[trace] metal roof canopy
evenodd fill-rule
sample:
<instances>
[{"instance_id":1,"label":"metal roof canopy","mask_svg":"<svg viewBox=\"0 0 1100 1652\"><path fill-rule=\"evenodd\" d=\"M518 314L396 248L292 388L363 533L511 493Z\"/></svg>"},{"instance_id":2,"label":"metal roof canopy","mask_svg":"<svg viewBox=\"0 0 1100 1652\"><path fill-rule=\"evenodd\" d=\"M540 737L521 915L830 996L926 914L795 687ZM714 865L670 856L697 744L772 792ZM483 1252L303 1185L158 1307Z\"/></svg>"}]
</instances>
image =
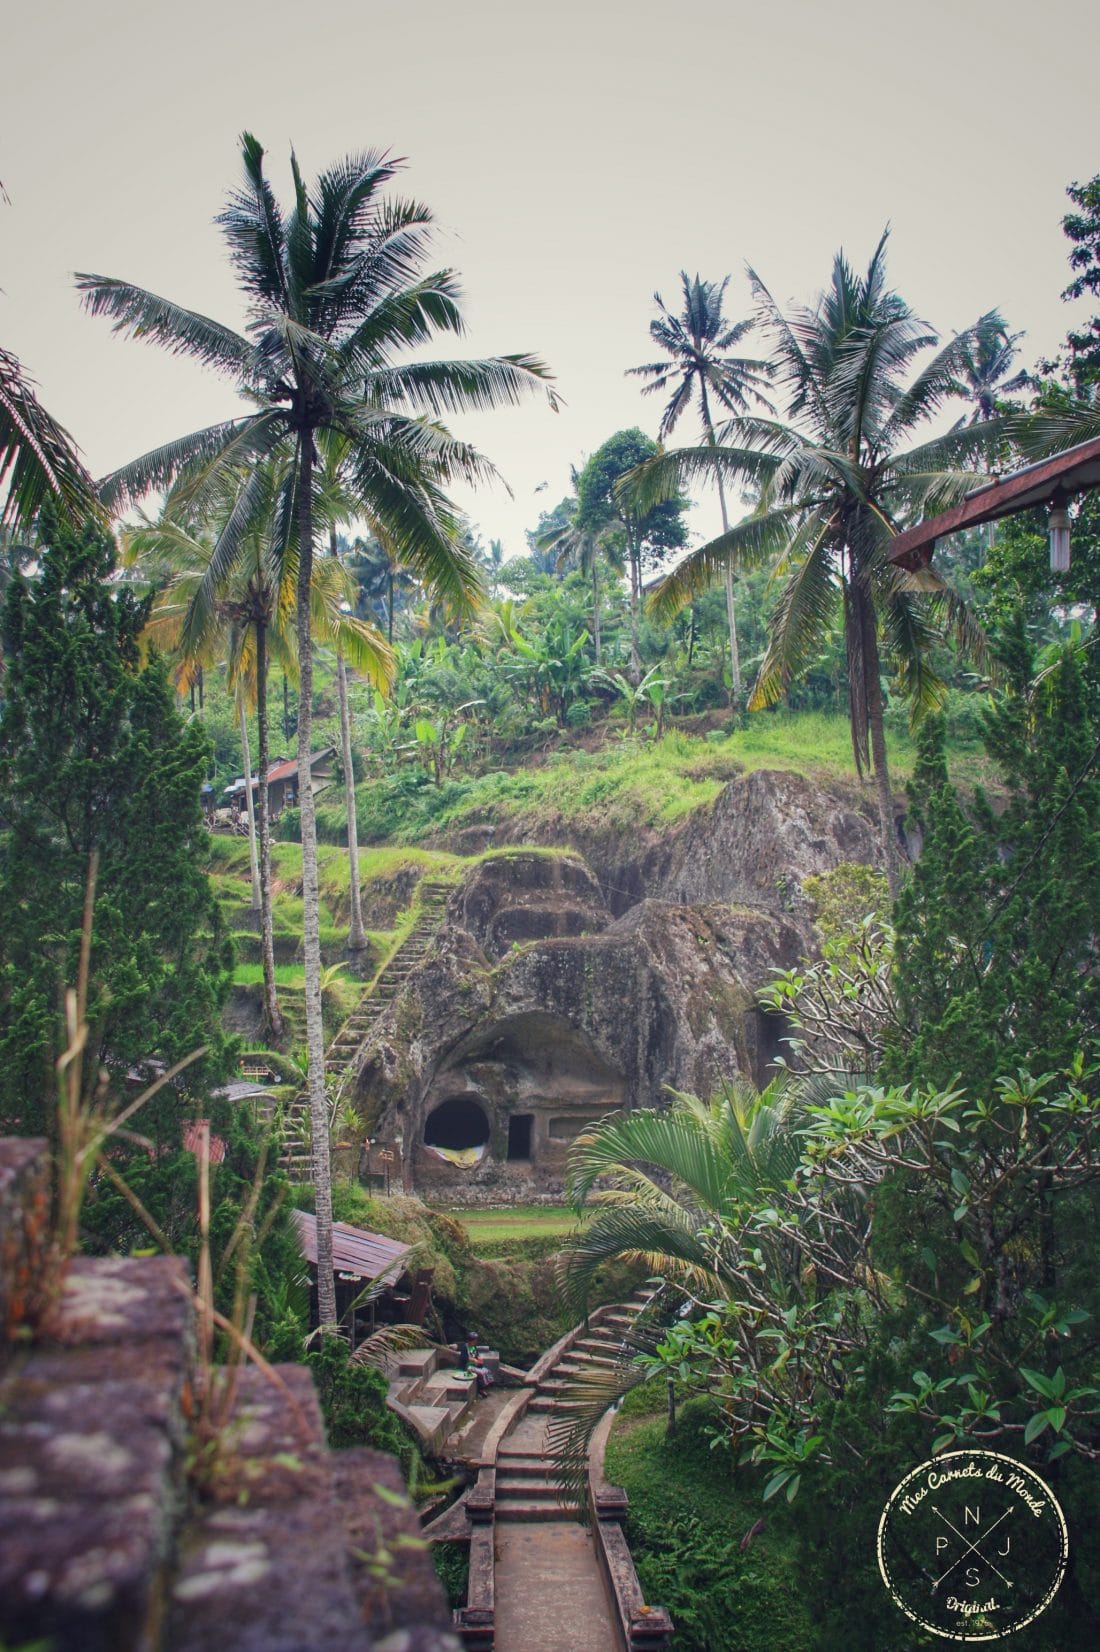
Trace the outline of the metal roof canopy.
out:
<instances>
[{"instance_id":1,"label":"metal roof canopy","mask_svg":"<svg viewBox=\"0 0 1100 1652\"><path fill-rule=\"evenodd\" d=\"M333 1223L333 1261L335 1270L342 1274L368 1280L374 1279L410 1253L412 1246L342 1223ZM317 1231L315 1215L294 1209L292 1213L298 1235L299 1245L305 1259L314 1267L317 1262ZM394 1280L399 1276L394 1268Z\"/></svg>"},{"instance_id":2,"label":"metal roof canopy","mask_svg":"<svg viewBox=\"0 0 1100 1652\"><path fill-rule=\"evenodd\" d=\"M1057 488L1068 494L1100 487L1100 437L1017 471L1011 475L968 494L960 504L895 536L888 556L891 563L914 571L930 562L936 539L1049 502Z\"/></svg>"}]
</instances>

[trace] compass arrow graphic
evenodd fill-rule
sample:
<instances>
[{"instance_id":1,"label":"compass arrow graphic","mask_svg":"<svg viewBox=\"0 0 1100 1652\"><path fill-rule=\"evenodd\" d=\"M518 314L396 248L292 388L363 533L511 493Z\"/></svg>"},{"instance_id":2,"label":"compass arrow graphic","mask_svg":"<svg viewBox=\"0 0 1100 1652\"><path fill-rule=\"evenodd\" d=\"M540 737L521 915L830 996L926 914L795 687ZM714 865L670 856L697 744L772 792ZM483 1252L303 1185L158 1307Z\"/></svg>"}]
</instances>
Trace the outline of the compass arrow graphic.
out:
<instances>
[{"instance_id":1,"label":"compass arrow graphic","mask_svg":"<svg viewBox=\"0 0 1100 1652\"><path fill-rule=\"evenodd\" d=\"M936 1505L931 1505L932 1510L967 1547L945 1572L932 1583L932 1592L935 1593L939 1586L967 1557L971 1553L977 1550L978 1542L985 1540L1007 1516L1014 1512L1014 1505L1005 1510L992 1525L973 1542L968 1542L964 1533L960 1532ZM985 1565L995 1572L1008 1588L1013 1588L1013 1582L991 1561L982 1553L980 1557Z\"/></svg>"}]
</instances>

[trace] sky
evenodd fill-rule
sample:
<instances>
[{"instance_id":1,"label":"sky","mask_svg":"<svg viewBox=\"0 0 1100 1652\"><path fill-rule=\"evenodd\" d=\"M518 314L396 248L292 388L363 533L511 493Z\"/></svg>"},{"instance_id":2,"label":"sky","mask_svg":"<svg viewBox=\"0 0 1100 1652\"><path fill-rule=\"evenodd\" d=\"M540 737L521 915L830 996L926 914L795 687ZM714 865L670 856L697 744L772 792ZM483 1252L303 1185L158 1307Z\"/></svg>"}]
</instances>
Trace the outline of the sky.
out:
<instances>
[{"instance_id":1,"label":"sky","mask_svg":"<svg viewBox=\"0 0 1100 1652\"><path fill-rule=\"evenodd\" d=\"M437 260L461 273L468 336L440 354L534 351L550 366L565 406L555 414L543 402L452 422L493 460L510 487L460 497L483 539L501 538L508 556L524 551L524 530L569 490L570 471L617 429L636 424L655 435L661 404L624 371L655 356L648 334L656 290L675 308L681 269L729 282L726 312L749 314L748 262L780 302L812 302L839 247L862 266L888 223L890 282L945 337L996 306L1023 339L1024 364L1055 352L1075 314L1059 297L1068 280L1065 186L1100 172L1095 76L1100 16L1095 0L821 0L694 0L689 6L618 0L331 0L309 7L283 0L0 0L0 176L11 203L0 207L0 343L16 352L97 476L174 436L239 411L227 381L154 347L120 339L80 309L72 271L122 277L239 327L244 314L214 218L239 173L239 133L252 130L269 152L271 181L285 193L292 146L308 176L348 153L376 147L406 159L400 190L429 204L439 225ZM709 497L692 514L693 538L717 532L717 504Z\"/></svg>"}]
</instances>

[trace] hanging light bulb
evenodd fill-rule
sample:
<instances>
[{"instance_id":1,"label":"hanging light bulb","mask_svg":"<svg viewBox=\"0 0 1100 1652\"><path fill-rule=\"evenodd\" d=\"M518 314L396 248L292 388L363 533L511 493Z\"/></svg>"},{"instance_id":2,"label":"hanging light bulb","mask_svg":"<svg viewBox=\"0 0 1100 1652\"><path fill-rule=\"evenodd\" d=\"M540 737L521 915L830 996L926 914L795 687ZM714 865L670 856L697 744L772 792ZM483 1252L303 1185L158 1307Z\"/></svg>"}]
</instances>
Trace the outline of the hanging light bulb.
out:
<instances>
[{"instance_id":1,"label":"hanging light bulb","mask_svg":"<svg viewBox=\"0 0 1100 1652\"><path fill-rule=\"evenodd\" d=\"M1052 499L1048 522L1049 531L1050 565L1052 571L1058 573L1068 572L1070 565L1070 519L1066 504L1066 496L1059 490Z\"/></svg>"}]
</instances>

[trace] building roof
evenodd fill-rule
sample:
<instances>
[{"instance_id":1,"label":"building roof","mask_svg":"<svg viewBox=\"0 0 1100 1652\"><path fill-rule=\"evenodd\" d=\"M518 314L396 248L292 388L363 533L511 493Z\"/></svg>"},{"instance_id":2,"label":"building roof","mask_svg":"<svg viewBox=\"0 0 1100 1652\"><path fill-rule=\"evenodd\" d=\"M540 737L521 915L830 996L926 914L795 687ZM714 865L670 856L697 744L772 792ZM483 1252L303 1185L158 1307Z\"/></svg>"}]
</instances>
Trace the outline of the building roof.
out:
<instances>
[{"instance_id":1,"label":"building roof","mask_svg":"<svg viewBox=\"0 0 1100 1652\"><path fill-rule=\"evenodd\" d=\"M1068 494L1100 486L1100 438L1076 445L1060 454L1031 465L968 494L960 504L895 536L888 558L894 564L913 570L928 564L938 538L1049 502L1057 488Z\"/></svg>"},{"instance_id":2,"label":"building roof","mask_svg":"<svg viewBox=\"0 0 1100 1652\"><path fill-rule=\"evenodd\" d=\"M408 1255L412 1247L380 1235L362 1230L347 1223L333 1223L333 1248L334 1268L339 1274L367 1280L375 1279L389 1268L397 1278L396 1264ZM307 1261L315 1267L317 1260L317 1229L315 1215L295 1209L292 1213L302 1253Z\"/></svg>"},{"instance_id":3,"label":"building roof","mask_svg":"<svg viewBox=\"0 0 1100 1652\"><path fill-rule=\"evenodd\" d=\"M268 768L268 785L295 776L297 771L297 757L286 759L280 759ZM335 747L329 746L311 754L310 761L311 769L335 754ZM245 790L245 778L241 775L225 788L226 794L232 795ZM258 774L253 773L252 784L254 790L259 786Z\"/></svg>"}]
</instances>

